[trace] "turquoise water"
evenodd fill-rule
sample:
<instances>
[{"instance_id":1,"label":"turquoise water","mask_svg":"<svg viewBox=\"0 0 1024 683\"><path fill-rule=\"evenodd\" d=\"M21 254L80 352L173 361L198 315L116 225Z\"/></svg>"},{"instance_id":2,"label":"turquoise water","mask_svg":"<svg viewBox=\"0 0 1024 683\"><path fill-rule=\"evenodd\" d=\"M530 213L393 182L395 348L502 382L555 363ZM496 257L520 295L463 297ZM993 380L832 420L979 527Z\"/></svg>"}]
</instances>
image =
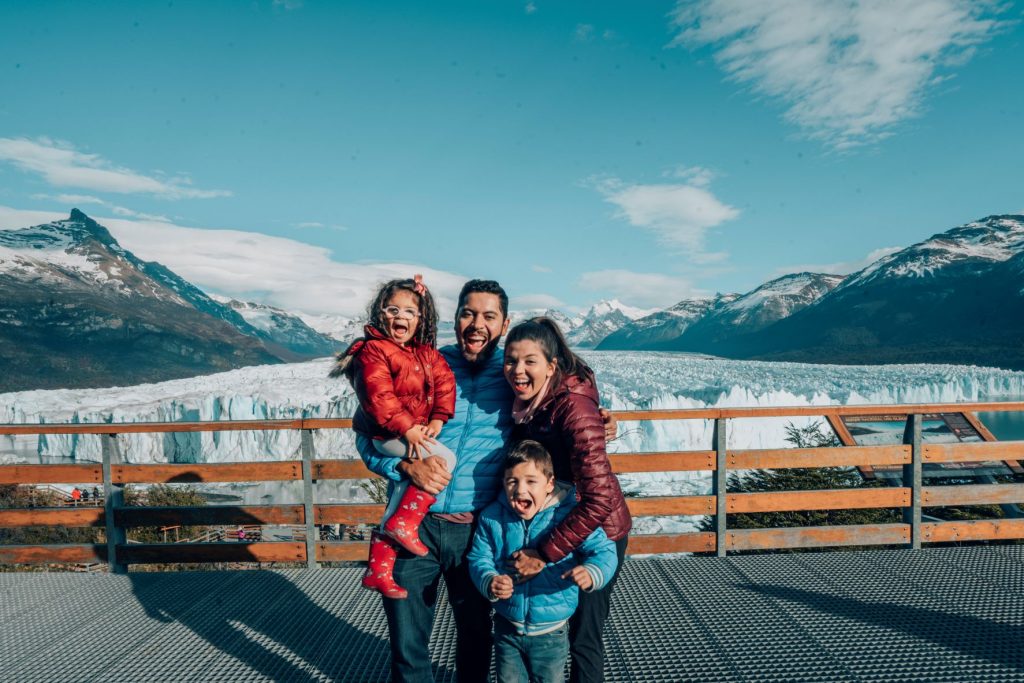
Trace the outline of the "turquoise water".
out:
<instances>
[{"instance_id":1,"label":"turquoise water","mask_svg":"<svg viewBox=\"0 0 1024 683\"><path fill-rule=\"evenodd\" d=\"M993 434L999 441L1014 440L1024 440L1024 412L979 412L977 415L982 422Z\"/></svg>"}]
</instances>

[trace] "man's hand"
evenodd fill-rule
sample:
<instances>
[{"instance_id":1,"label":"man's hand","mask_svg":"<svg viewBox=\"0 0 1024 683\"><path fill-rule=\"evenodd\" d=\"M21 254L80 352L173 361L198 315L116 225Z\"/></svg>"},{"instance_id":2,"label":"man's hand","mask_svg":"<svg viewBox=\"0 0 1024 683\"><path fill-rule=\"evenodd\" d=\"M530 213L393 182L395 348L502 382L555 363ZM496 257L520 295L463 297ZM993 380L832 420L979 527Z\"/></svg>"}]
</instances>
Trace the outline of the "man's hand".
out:
<instances>
[{"instance_id":1,"label":"man's hand","mask_svg":"<svg viewBox=\"0 0 1024 683\"><path fill-rule=\"evenodd\" d=\"M572 569L562 574L561 578L566 579L571 579L581 590L590 590L593 586L593 581L589 572L581 565L578 565Z\"/></svg>"},{"instance_id":2,"label":"man's hand","mask_svg":"<svg viewBox=\"0 0 1024 683\"><path fill-rule=\"evenodd\" d=\"M432 436L428 432L428 428L423 425L415 425L404 434L404 438L407 444L407 457L414 459L420 459L429 455L429 444L436 443Z\"/></svg>"},{"instance_id":3,"label":"man's hand","mask_svg":"<svg viewBox=\"0 0 1024 683\"><path fill-rule=\"evenodd\" d=\"M599 408L599 413L604 424L605 436L606 443L617 439L617 421L610 411L604 408Z\"/></svg>"},{"instance_id":4,"label":"man's hand","mask_svg":"<svg viewBox=\"0 0 1024 683\"><path fill-rule=\"evenodd\" d=\"M490 586L490 592L493 597L500 600L504 599L508 599L512 597L514 589L513 579L507 575L499 575L492 578Z\"/></svg>"},{"instance_id":5,"label":"man's hand","mask_svg":"<svg viewBox=\"0 0 1024 683\"><path fill-rule=\"evenodd\" d=\"M541 557L538 551L534 549L523 549L513 553L507 563L507 567L515 573L517 584L531 579L542 571L547 564Z\"/></svg>"},{"instance_id":6,"label":"man's hand","mask_svg":"<svg viewBox=\"0 0 1024 683\"><path fill-rule=\"evenodd\" d=\"M429 456L422 459L399 462L398 469L401 473L408 477L413 485L436 497L448 484L452 477L443 458L436 456Z\"/></svg>"}]
</instances>

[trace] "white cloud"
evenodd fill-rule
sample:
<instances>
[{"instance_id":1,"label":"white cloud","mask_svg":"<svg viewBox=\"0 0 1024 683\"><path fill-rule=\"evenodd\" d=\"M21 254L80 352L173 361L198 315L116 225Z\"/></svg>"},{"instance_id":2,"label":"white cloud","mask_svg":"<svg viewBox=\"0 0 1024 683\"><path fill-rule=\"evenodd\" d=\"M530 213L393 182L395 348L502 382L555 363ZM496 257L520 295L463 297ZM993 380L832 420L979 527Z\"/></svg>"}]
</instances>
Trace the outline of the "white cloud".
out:
<instances>
[{"instance_id":1,"label":"white cloud","mask_svg":"<svg viewBox=\"0 0 1024 683\"><path fill-rule=\"evenodd\" d=\"M754 92L780 101L787 107L786 118L836 150L876 141L890 135L895 124L921 114L927 90L946 77L935 74L940 68L961 65L971 58L976 46L986 41L1005 24L993 18L1006 7L998 0L778 0L767 2L744 0L679 0L671 16L677 34L671 45L714 46L716 61L731 79L751 87Z\"/></svg>"},{"instance_id":2,"label":"white cloud","mask_svg":"<svg viewBox=\"0 0 1024 683\"><path fill-rule=\"evenodd\" d=\"M856 272L884 257L900 251L904 247L884 247L873 250L863 258L855 261L839 262L827 264L808 264L788 266L776 269L770 279L793 273L807 272L845 275Z\"/></svg>"},{"instance_id":3,"label":"white cloud","mask_svg":"<svg viewBox=\"0 0 1024 683\"><path fill-rule=\"evenodd\" d=\"M533 2L528 2L525 6L525 13L529 15L535 13L537 10L536 4Z\"/></svg>"},{"instance_id":4,"label":"white cloud","mask_svg":"<svg viewBox=\"0 0 1024 683\"><path fill-rule=\"evenodd\" d=\"M336 231L346 231L347 227L335 224L327 224L317 221L309 221L305 222L301 222L292 224L292 227L299 229L326 229Z\"/></svg>"},{"instance_id":5,"label":"white cloud","mask_svg":"<svg viewBox=\"0 0 1024 683\"><path fill-rule=\"evenodd\" d=\"M105 205L105 201L96 197L87 195L67 194L59 194L55 195L43 194L33 194L30 198L40 200L54 200L71 206L78 205L92 204Z\"/></svg>"},{"instance_id":6,"label":"white cloud","mask_svg":"<svg viewBox=\"0 0 1024 683\"><path fill-rule=\"evenodd\" d=\"M289 310L314 314L360 316L379 284L389 279L408 277L421 272L433 295L442 315L442 324L453 319L456 298L467 277L414 264L392 263L360 264L344 263L332 260L330 250L289 239L236 230L204 229L180 226L165 222L93 216L95 220L108 228L120 244L143 260L159 262L206 291L238 299L263 302ZM0 229L16 229L68 218L66 213L26 211L0 206Z\"/></svg>"},{"instance_id":7,"label":"white cloud","mask_svg":"<svg viewBox=\"0 0 1024 683\"><path fill-rule=\"evenodd\" d=\"M564 303L556 297L545 294L529 294L525 295L510 297L510 308L519 311L531 309L553 309L564 308Z\"/></svg>"},{"instance_id":8,"label":"white cloud","mask_svg":"<svg viewBox=\"0 0 1024 683\"><path fill-rule=\"evenodd\" d=\"M603 179L592 183L607 200L619 208L618 217L626 219L632 225L653 233L662 244L684 253L694 262L720 261L727 255L721 253L709 254L704 251L706 232L740 215L739 210L720 201L709 191L710 173L704 169L696 168L697 174L691 173L688 182L671 184L628 185L617 179Z\"/></svg>"},{"instance_id":9,"label":"white cloud","mask_svg":"<svg viewBox=\"0 0 1024 683\"><path fill-rule=\"evenodd\" d=\"M531 270L535 272L542 273L551 273L552 269L549 267L537 264L531 266Z\"/></svg>"},{"instance_id":10,"label":"white cloud","mask_svg":"<svg viewBox=\"0 0 1024 683\"><path fill-rule=\"evenodd\" d=\"M592 39L594 34L595 29L594 25L582 23L576 26L574 34L576 39L582 42L586 42Z\"/></svg>"},{"instance_id":11,"label":"white cloud","mask_svg":"<svg viewBox=\"0 0 1024 683\"><path fill-rule=\"evenodd\" d=\"M662 308L673 304L687 297L701 295L702 292L694 288L688 279L659 273L641 273L624 270L611 269L584 273L579 279L578 286L587 291L603 292L628 304L645 308Z\"/></svg>"},{"instance_id":12,"label":"white cloud","mask_svg":"<svg viewBox=\"0 0 1024 683\"><path fill-rule=\"evenodd\" d=\"M40 175L51 185L58 187L74 187L97 191L124 194L147 194L169 199L188 199L230 196L230 192L223 190L203 190L192 187L191 179L183 175L161 178L144 175L122 167L117 167L96 154L85 153L75 150L71 145L46 138L31 140L24 138L0 138L0 161L8 161L21 170Z\"/></svg>"}]
</instances>

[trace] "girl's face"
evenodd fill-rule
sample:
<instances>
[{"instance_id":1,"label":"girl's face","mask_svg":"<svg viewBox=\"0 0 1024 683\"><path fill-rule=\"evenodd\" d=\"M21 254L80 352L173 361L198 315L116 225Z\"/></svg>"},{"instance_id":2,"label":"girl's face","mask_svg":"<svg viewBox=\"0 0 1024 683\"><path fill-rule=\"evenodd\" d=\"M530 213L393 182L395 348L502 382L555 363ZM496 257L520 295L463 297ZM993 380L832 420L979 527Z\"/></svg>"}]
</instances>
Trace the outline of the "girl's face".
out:
<instances>
[{"instance_id":1,"label":"girl's face","mask_svg":"<svg viewBox=\"0 0 1024 683\"><path fill-rule=\"evenodd\" d=\"M419 304L419 296L407 290L397 290L387 301L384 306L385 333L394 341L403 346L407 344L414 338L418 325L420 315Z\"/></svg>"},{"instance_id":2,"label":"girl's face","mask_svg":"<svg viewBox=\"0 0 1024 683\"><path fill-rule=\"evenodd\" d=\"M505 349L504 366L504 374L518 399L531 400L540 392L547 380L555 374L555 361L548 361L540 344L532 340L521 340L508 344Z\"/></svg>"}]
</instances>

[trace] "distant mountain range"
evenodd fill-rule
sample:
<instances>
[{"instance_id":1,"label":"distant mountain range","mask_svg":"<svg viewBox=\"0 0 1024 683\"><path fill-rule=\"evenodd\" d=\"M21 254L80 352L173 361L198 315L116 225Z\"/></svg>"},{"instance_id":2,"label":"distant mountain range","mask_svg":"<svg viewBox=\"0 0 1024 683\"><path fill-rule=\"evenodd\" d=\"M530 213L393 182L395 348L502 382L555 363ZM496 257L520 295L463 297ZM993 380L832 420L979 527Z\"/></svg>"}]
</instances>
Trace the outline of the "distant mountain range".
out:
<instances>
[{"instance_id":1,"label":"distant mountain range","mask_svg":"<svg viewBox=\"0 0 1024 683\"><path fill-rule=\"evenodd\" d=\"M644 349L700 352L732 358L830 363L956 363L1024 369L1024 215L1000 215L959 226L883 258L846 277L805 273L783 276L741 296L731 295L684 301L671 308L636 321L600 342L598 349Z\"/></svg>"},{"instance_id":2,"label":"distant mountain range","mask_svg":"<svg viewBox=\"0 0 1024 683\"><path fill-rule=\"evenodd\" d=\"M686 299L664 310L644 311L613 301L601 301L582 315L553 310L512 311L513 321L546 314L559 322L572 345L583 349L686 351L733 358L837 363L942 362L1024 369L1024 215L993 216L944 232L882 259L847 277L814 273L787 274L745 293ZM210 296L159 263L143 261L120 246L107 229L75 209L67 220L0 233L0 355L4 360L0 392L34 388L128 385L217 372L247 365L295 361L330 355L362 333L362 321L338 316L295 314L263 304ZM442 343L451 342L450 325L441 324Z\"/></svg>"},{"instance_id":3,"label":"distant mountain range","mask_svg":"<svg viewBox=\"0 0 1024 683\"><path fill-rule=\"evenodd\" d=\"M286 323L243 305L224 305L159 263L143 261L121 247L106 229L76 209L68 219L20 230L0 230L0 355L4 360L4 371L0 375L0 392L34 388L83 387L138 384L222 371L242 366L306 359L328 354L335 345L296 318Z\"/></svg>"}]
</instances>

